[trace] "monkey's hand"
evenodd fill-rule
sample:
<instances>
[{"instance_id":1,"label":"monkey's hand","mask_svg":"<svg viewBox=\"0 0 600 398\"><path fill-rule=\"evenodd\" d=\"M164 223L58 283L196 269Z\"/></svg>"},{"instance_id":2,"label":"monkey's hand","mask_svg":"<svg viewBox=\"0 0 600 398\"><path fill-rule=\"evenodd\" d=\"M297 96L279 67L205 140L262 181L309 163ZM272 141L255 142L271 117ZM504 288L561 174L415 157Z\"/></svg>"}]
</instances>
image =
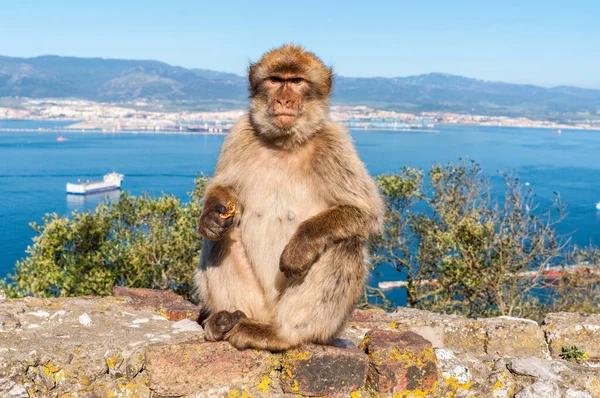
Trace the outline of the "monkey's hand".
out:
<instances>
[{"instance_id":1,"label":"monkey's hand","mask_svg":"<svg viewBox=\"0 0 600 398\"><path fill-rule=\"evenodd\" d=\"M218 240L222 239L233 223L235 216L235 206L231 201L226 204L222 204L213 200L208 200L204 205L203 209L197 228L198 233L209 240Z\"/></svg>"},{"instance_id":2,"label":"monkey's hand","mask_svg":"<svg viewBox=\"0 0 600 398\"><path fill-rule=\"evenodd\" d=\"M320 239L316 238L306 231L301 228L299 228L284 249L280 258L280 263L279 267L286 277L291 278L298 278L303 276L310 268L324 249L324 245Z\"/></svg>"}]
</instances>

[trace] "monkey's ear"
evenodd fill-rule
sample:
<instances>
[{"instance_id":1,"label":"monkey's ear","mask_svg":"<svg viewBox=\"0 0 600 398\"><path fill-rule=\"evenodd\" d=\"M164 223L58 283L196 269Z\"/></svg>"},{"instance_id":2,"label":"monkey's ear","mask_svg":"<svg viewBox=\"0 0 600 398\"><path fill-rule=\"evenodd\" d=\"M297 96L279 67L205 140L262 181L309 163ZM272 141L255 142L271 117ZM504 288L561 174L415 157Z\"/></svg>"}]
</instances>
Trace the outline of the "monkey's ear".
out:
<instances>
[{"instance_id":1,"label":"monkey's ear","mask_svg":"<svg viewBox=\"0 0 600 398\"><path fill-rule=\"evenodd\" d=\"M256 85L256 79L257 65L254 63L249 65L248 70L248 81L251 94L254 94Z\"/></svg>"},{"instance_id":2,"label":"monkey's ear","mask_svg":"<svg viewBox=\"0 0 600 398\"><path fill-rule=\"evenodd\" d=\"M328 67L321 63L318 67L313 69L314 73L312 79L311 79L315 87L317 94L322 97L329 97L331 94L333 83L334 76L332 67Z\"/></svg>"},{"instance_id":3,"label":"monkey's ear","mask_svg":"<svg viewBox=\"0 0 600 398\"><path fill-rule=\"evenodd\" d=\"M333 84L334 76L333 68L331 67L326 67L327 73L326 83L328 87L328 92L331 93L332 88Z\"/></svg>"},{"instance_id":4,"label":"monkey's ear","mask_svg":"<svg viewBox=\"0 0 600 398\"><path fill-rule=\"evenodd\" d=\"M258 62L257 63L253 63L249 65L248 70L248 78L250 90L251 95L254 95L258 91L263 80L267 77L265 74L265 67Z\"/></svg>"}]
</instances>

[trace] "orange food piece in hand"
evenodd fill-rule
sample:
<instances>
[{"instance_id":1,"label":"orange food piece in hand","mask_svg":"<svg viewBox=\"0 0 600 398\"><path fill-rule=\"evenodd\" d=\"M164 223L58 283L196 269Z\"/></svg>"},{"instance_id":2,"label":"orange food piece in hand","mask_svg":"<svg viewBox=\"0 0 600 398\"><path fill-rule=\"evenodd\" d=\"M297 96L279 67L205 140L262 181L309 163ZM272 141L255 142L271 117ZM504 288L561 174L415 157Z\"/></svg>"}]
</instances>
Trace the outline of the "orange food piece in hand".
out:
<instances>
[{"instance_id":1,"label":"orange food piece in hand","mask_svg":"<svg viewBox=\"0 0 600 398\"><path fill-rule=\"evenodd\" d=\"M235 206L233 203L234 202L229 201L227 204L226 211L225 213L220 213L219 216L222 219L227 219L235 215L236 211Z\"/></svg>"}]
</instances>

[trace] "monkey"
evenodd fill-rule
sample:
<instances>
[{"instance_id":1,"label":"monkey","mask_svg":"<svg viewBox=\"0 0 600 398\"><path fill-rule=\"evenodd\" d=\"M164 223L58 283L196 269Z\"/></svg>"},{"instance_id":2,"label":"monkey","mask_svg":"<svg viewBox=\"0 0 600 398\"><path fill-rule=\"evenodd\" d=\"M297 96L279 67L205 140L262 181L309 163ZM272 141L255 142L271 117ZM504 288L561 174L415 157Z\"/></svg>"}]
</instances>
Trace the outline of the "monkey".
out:
<instances>
[{"instance_id":1,"label":"monkey","mask_svg":"<svg viewBox=\"0 0 600 398\"><path fill-rule=\"evenodd\" d=\"M250 99L248 112L233 126L223 143L214 174L205 191L197 232L204 238L199 265L194 273L195 290L207 315L203 323L206 341L227 341L238 349L253 348L278 352L306 343L329 344L339 334L355 304L362 294L369 267L367 248L369 236L382 230L383 218L383 202L375 182L360 159L348 131L329 120L329 104L333 81L333 71L314 54L297 45L290 44L268 51L258 62L250 64L248 72Z\"/></svg>"}]
</instances>

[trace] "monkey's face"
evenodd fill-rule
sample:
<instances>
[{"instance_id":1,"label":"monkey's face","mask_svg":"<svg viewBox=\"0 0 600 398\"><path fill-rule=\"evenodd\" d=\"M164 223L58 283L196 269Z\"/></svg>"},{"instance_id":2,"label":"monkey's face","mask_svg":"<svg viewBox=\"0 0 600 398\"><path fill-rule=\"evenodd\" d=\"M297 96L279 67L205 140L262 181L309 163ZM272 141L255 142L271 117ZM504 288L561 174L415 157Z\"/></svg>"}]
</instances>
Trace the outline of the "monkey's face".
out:
<instances>
[{"instance_id":1,"label":"monkey's face","mask_svg":"<svg viewBox=\"0 0 600 398\"><path fill-rule=\"evenodd\" d=\"M275 74L266 78L263 84L266 97L267 107L266 111L275 126L285 130L293 126L304 111L304 101L310 89L310 84L305 78L299 75L289 74Z\"/></svg>"},{"instance_id":2,"label":"monkey's face","mask_svg":"<svg viewBox=\"0 0 600 398\"><path fill-rule=\"evenodd\" d=\"M265 138L292 143L301 143L321 128L327 117L329 97L332 83L331 70L323 65L321 61L313 54L305 51L298 46L285 46L267 53L259 62L250 66L249 77L251 94L250 115L257 132Z\"/></svg>"}]
</instances>

